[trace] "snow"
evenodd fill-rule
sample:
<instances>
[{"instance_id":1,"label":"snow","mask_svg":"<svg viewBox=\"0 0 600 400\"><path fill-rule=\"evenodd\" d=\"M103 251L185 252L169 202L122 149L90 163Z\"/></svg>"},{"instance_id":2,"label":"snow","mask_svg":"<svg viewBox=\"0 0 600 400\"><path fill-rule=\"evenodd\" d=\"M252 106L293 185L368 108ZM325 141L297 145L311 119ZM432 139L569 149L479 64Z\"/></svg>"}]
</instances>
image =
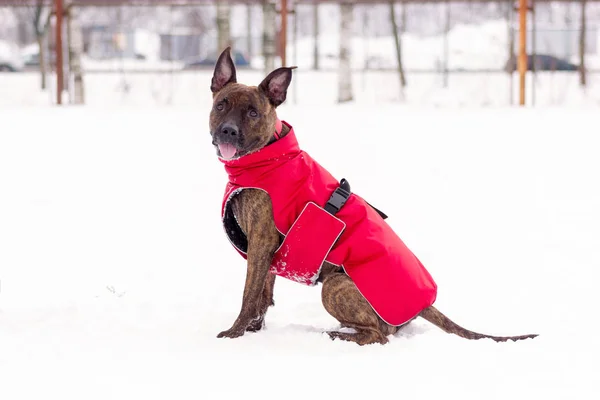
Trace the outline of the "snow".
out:
<instances>
[{"instance_id":1,"label":"snow","mask_svg":"<svg viewBox=\"0 0 600 400\"><path fill-rule=\"evenodd\" d=\"M512 84L512 104L516 102L518 95L518 77L515 72L512 78L502 70L508 57L508 28L505 20L491 20L476 24L456 24L448 34L449 68L453 70L495 70L499 72L457 72L449 74L447 88L442 83L444 35L421 35L410 33L403 34L403 54L408 85L401 96L398 76L394 69L396 65L393 40L391 36L371 37L357 33L352 40L352 57L354 98L358 104L377 104L401 101L412 106L466 107L477 106L495 107L510 105ZM136 33L136 46L147 56L147 60L122 59L100 60L83 57L86 104L101 106L108 104L130 106L208 106L210 99L203 95L212 74L211 69L193 71L183 70L185 63L178 61L162 61L157 59L157 36L139 29ZM300 38L295 48L290 40L288 50L288 63L300 66L295 72L288 101L299 106L334 105L338 97L338 78L339 28L337 22L337 7L328 7L321 12L321 18L332 19L324 27L319 40L322 71L312 71L313 55L313 39L309 37ZM597 47L595 53L586 54L588 89L580 90L578 73L572 72L537 72L535 79L529 74L527 80L527 103L539 106L575 105L580 106L597 106L600 102L600 75L596 72L600 66L600 54ZM0 74L0 91L11 95L0 96L0 105L46 105L56 97L51 93L40 93L38 89L40 77L35 73ZM255 70L238 70L239 79L257 85L264 76L262 69L263 57L254 57L252 61ZM538 40L549 45L554 41L542 40L544 32L539 32ZM370 69L387 68L387 71L364 70L367 60ZM554 54L563 57L564 49L556 48ZM50 85L52 90L55 85L51 76Z\"/></svg>"},{"instance_id":2,"label":"snow","mask_svg":"<svg viewBox=\"0 0 600 400\"><path fill-rule=\"evenodd\" d=\"M18 46L14 45L13 43L2 40L0 40L0 64L6 63L17 69L21 69L23 67L23 63L19 56L19 51Z\"/></svg>"},{"instance_id":3,"label":"snow","mask_svg":"<svg viewBox=\"0 0 600 400\"><path fill-rule=\"evenodd\" d=\"M597 285L600 265L600 201L597 114L596 107L519 109L501 108L439 108L399 104L283 105L280 116L294 125L302 147L339 177L347 177L354 190L390 216L389 222L421 259L439 284L438 308L466 328L497 335L540 333L537 339L514 343L470 341L446 334L423 320L415 321L384 345L364 346L331 340L322 332L338 327L320 304L320 290L278 279L275 290L275 304L266 315L267 330L235 339L216 339L217 333L230 327L239 310L245 273L244 262L229 243L221 227L219 213L226 177L211 145L208 130L209 80L202 78L198 104L174 107L132 106L111 103L60 109L44 106L3 106L0 150L0 398L13 400L45 398L90 399L307 398L347 398L351 396L486 399L595 399L598 393Z\"/></svg>"},{"instance_id":4,"label":"snow","mask_svg":"<svg viewBox=\"0 0 600 400\"><path fill-rule=\"evenodd\" d=\"M443 86L444 42L439 15L416 24L423 29L415 29L402 36L403 57L408 85L401 96L397 73L393 70L396 66L394 40L382 26L387 26L387 6L372 8L372 19L365 31L361 26L361 12L355 15L355 34L352 40L352 59L354 96L357 103L368 104L394 102L400 100L411 106L492 106L504 106L516 102L518 94L518 77L516 73L511 77L502 71L508 57L508 25L504 19L491 19L476 23L456 23L448 33L448 68L454 71L470 71L483 70L499 72L450 72L447 88ZM209 100L201 95L207 87L200 84L211 78L212 70L184 71L184 62L159 60L159 35L147 29L134 30L136 51L146 56L147 60L121 59L100 60L82 56L86 104L102 107L106 104L136 106L190 105L205 106ZM320 63L323 71L317 72L311 70L313 62L313 38L309 36L300 37L295 47L290 31L288 47L288 63L300 67L294 72L293 89L288 100L298 105L334 105L338 97L339 5L322 5L320 9L321 28L319 39ZM580 90L578 73L572 72L538 72L535 78L530 74L527 80L527 102L539 106L575 105L596 106L600 103L600 49L593 37L588 40L586 59L588 87L585 91ZM39 76L35 73L0 74L0 92L12 94L0 97L0 105L46 105L55 98L54 93L39 93ZM558 19L552 23L539 21L538 51L566 58L577 47L566 43L577 38L576 31L569 29ZM257 85L263 77L263 59L259 55L251 60L254 70L240 71L239 77ZM231 25L235 37L245 32L246 6L234 7L234 20L241 23ZM599 30L591 21L589 31L591 36ZM23 54L30 54L37 45L25 47ZM573 55L570 60L578 64L578 55ZM56 86L50 76L50 88ZM254 29L260 30L262 25L257 23ZM420 30L437 34L425 35ZM454 20L463 21L458 14ZM532 94L535 85L535 101ZM421 20L415 15L412 20Z\"/></svg>"},{"instance_id":5,"label":"snow","mask_svg":"<svg viewBox=\"0 0 600 400\"><path fill-rule=\"evenodd\" d=\"M502 70L508 58L508 28L505 20L493 20L478 25L460 24L452 28L448 34L449 58L448 68L453 69L491 69ZM402 50L404 66L407 70L438 70L442 68L444 43L443 35L424 36L412 33L402 34ZM395 53L395 44L392 36L372 37L358 35L352 38L352 67L357 69L364 68L368 60L369 68L395 68L397 64ZM335 31L322 34L319 43L319 49L322 68L337 68L339 49L339 32ZM301 68L310 69L313 64L313 51L314 41L310 36L298 40L296 50L291 42L287 52L288 60L294 60L294 52L297 51L297 62Z\"/></svg>"},{"instance_id":6,"label":"snow","mask_svg":"<svg viewBox=\"0 0 600 400\"><path fill-rule=\"evenodd\" d=\"M509 38L509 27L505 19L492 19L478 24L458 23L450 29L447 36L448 54L448 69L453 70L498 70L503 70L508 60ZM404 67L408 72L416 70L434 71L444 69L444 43L446 39L443 34L431 35L423 35L413 32L406 32L401 37L402 54ZM362 31L352 38L352 68L361 69L368 65L370 69L385 68L396 68L397 64L394 38L390 35L373 37ZM536 35L536 53L541 54L548 54L567 59L579 65L578 46L578 31L565 29L558 31L555 26L552 30L542 28ZM319 49L321 68L338 68L339 43L340 34L338 30L328 30L319 37ZM313 62L314 40L310 36L298 39L296 49L293 42L289 43L287 53L288 61L306 69L312 68ZM597 45L595 26L591 26L586 51L586 68L597 71L600 66L600 49ZM528 52L532 51L532 43L528 43ZM515 24L515 36L519 29Z\"/></svg>"},{"instance_id":7,"label":"snow","mask_svg":"<svg viewBox=\"0 0 600 400\"><path fill-rule=\"evenodd\" d=\"M159 106L208 107L212 98L204 95L209 86L213 71L207 70L178 72L166 69L159 73L89 73L84 76L86 103L95 107L114 106L153 107ZM404 104L411 106L440 107L503 107L509 105L510 93L510 78L507 73L462 73L450 74L447 88L443 87L442 74L428 73L407 74L408 85L404 92ZM527 104L533 104L533 87L535 83L535 106L575 106L596 107L600 102L600 74L589 74L587 91L580 90L578 73L538 73L535 82L530 74L527 80ZM292 88L288 94L288 103L300 106L334 106L337 100L338 74L333 71L317 72L298 68L294 73ZM398 74L391 72L379 71L363 72L356 71L353 75L353 84L356 104L369 106L398 103L400 95ZM39 75L35 73L20 73L16 74L0 74L0 92L11 94L0 97L0 106L31 105L43 106L48 104L56 98L52 92L39 92ZM263 72L252 70L238 70L238 80L258 85L264 77ZM512 80L513 88L513 105L518 101L518 77L515 73ZM55 89L55 81L53 75L49 79L50 91Z\"/></svg>"},{"instance_id":8,"label":"snow","mask_svg":"<svg viewBox=\"0 0 600 400\"><path fill-rule=\"evenodd\" d=\"M90 72L103 71L122 71L127 72L136 71L163 71L167 72L172 71L179 71L183 68L184 63L180 61L169 61L153 60L149 61L136 59L118 58L106 60L99 60L84 56L82 59L82 65L85 70ZM152 56L156 57L154 53L148 52Z\"/></svg>"}]
</instances>

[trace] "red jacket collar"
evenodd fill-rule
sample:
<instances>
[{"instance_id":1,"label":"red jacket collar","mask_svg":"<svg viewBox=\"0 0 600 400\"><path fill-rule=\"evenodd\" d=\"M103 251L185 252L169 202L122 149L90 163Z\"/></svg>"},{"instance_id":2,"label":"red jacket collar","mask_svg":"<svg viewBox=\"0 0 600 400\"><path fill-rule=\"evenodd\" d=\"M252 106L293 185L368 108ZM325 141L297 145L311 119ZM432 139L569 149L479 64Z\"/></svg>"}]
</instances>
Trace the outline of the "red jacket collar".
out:
<instances>
[{"instance_id":1,"label":"red jacket collar","mask_svg":"<svg viewBox=\"0 0 600 400\"><path fill-rule=\"evenodd\" d=\"M237 159L227 160L220 158L219 159L224 165L229 177L230 182L235 183L236 179L246 170L261 168L265 168L269 170L297 156L301 151L292 126L286 122L282 121L290 130L287 135L256 152L248 154Z\"/></svg>"}]
</instances>

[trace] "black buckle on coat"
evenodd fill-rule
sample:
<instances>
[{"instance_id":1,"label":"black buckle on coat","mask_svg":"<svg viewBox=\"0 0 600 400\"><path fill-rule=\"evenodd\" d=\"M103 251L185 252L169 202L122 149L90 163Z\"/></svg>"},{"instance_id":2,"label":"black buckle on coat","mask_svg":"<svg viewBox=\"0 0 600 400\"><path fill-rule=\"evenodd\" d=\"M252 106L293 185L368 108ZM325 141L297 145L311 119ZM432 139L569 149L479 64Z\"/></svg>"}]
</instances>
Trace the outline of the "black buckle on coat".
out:
<instances>
[{"instance_id":1,"label":"black buckle on coat","mask_svg":"<svg viewBox=\"0 0 600 400\"><path fill-rule=\"evenodd\" d=\"M343 206L351 195L351 191L349 183L343 178L340 182L340 186L333 192L330 198L327 202L324 208L329 214L335 215Z\"/></svg>"}]
</instances>

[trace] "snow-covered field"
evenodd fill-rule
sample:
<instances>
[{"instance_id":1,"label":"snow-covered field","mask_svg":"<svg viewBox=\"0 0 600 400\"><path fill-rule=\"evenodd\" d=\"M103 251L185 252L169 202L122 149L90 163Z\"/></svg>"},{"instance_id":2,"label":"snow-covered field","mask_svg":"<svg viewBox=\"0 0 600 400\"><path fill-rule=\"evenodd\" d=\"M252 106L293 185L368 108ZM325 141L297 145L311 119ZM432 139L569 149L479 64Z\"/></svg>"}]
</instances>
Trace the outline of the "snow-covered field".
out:
<instances>
[{"instance_id":1,"label":"snow-covered field","mask_svg":"<svg viewBox=\"0 0 600 400\"><path fill-rule=\"evenodd\" d=\"M356 71L352 76L356 105L390 104L402 101L405 105L434 107L505 107L510 104L511 88L510 76L505 73L450 73L447 89L443 87L443 76L438 73L411 73L407 75L408 83L401 101L398 76L395 72L375 71L364 72ZM96 106L133 106L137 107L176 106L209 107L211 98L206 96L212 74L211 70L153 73L89 73L84 76L86 104ZM585 92L580 88L578 74L567 72L550 73L538 73L535 82L530 74L527 81L527 104L538 106L600 106L600 73L588 73L588 87ZM297 69L294 76L288 102L300 106L333 106L337 103L338 81L337 72L331 71L316 72L306 69ZM47 105L55 101L55 85L53 76L49 80L49 91L43 92L39 90L40 78L37 73L0 74L0 106L31 105ZM264 72L256 70L240 70L237 77L242 82L258 85L264 76ZM518 75L513 75L512 105L518 101Z\"/></svg>"},{"instance_id":2,"label":"snow-covered field","mask_svg":"<svg viewBox=\"0 0 600 400\"><path fill-rule=\"evenodd\" d=\"M473 23L455 23L446 37L438 31L443 21L436 12L418 23L422 27L429 26L430 35L412 31L402 34L402 52L408 85L401 95L396 68L395 43L389 31L376 33L389 24L387 6L374 6L365 14L357 12L354 34L351 41L351 60L355 100L362 104L385 103L401 101L412 106L504 106L518 102L518 77L515 72L512 80L503 70L509 57L509 27L505 19L490 19ZM158 34L145 29L135 30L136 52L145 55L146 60L120 59L93 59L90 54L82 56L86 104L103 106L132 105L139 106L188 105L207 106L205 93L212 71L183 71L184 61L159 61L160 39ZM321 5L320 12L319 50L321 71L313 72L314 37L303 35L294 42L290 24L287 64L297 66L290 101L297 105L333 105L337 101L339 52L339 5ZM527 103L535 106L600 105L600 38L593 14L594 6L590 5L586 59L588 86L584 92L580 87L578 74L574 72L543 72L527 76ZM57 97L50 91L40 93L38 73L0 74L0 105L48 105ZM549 25L543 19L538 27L536 53L551 54L578 64L578 31L558 20ZM251 62L255 69L241 72L244 81L258 83L263 76L263 57L255 54ZM246 6L235 7L232 27L235 38L246 34ZM494 72L450 72L447 87L443 83L445 42L447 46L448 68L452 71L498 71ZM223 49L212 49L213 41L207 36L199 53L218 53ZM22 49L23 56L35 54L38 46L34 43ZM254 36L262 38L262 24L254 24ZM49 76L49 88L55 90L54 76ZM367 14L370 28L359 23ZM245 43L235 49L244 52ZM260 40L254 45L259 49ZM533 51L529 42L529 53Z\"/></svg>"},{"instance_id":3,"label":"snow-covered field","mask_svg":"<svg viewBox=\"0 0 600 400\"><path fill-rule=\"evenodd\" d=\"M238 313L246 266L223 235L218 214L226 176L212 149L207 128L208 107L137 108L112 106L79 108L3 107L0 139L0 399L113 399L350 398L354 396L436 399L597 399L600 388L597 294L600 264L600 159L596 109L435 109L393 105L283 106L279 115L294 125L303 147L339 177L347 177L355 190L391 216L390 223L430 270L440 287L437 307L467 328L497 335L540 333L536 340L500 344L489 341L469 341L444 333L421 319L414 322L385 345L364 346L331 340L322 332L338 326L320 305L320 290L280 280L276 284L276 304L267 315L267 330L232 340L215 339L217 333L229 327Z\"/></svg>"},{"instance_id":4,"label":"snow-covered field","mask_svg":"<svg viewBox=\"0 0 600 400\"><path fill-rule=\"evenodd\" d=\"M442 106L504 106L518 102L518 75L514 72L512 80L503 70L509 57L509 27L505 19L491 19L474 23L455 23L446 37L437 31L442 21L439 15L427 15L427 20L420 23L435 28L427 35L412 30L402 35L402 52L408 85L401 94L396 68L395 43L389 32L373 34L389 22L382 8L374 6L369 15L371 28L359 26L360 17L355 19L355 30L351 42L351 60L355 98L358 103L385 103L401 101L409 105ZM184 70L184 61L159 61L160 37L148 29L135 30L136 52L145 55L146 60L122 59L93 59L90 54L82 56L86 105L133 105L137 106L190 105L206 106L204 93L211 76L211 70L194 71ZM291 30L287 50L287 64L297 66L290 101L297 105L332 105L337 101L339 52L339 5L322 5L320 11L321 27L318 47L321 71L313 72L314 37L304 35L294 42ZM589 21L586 60L588 85L585 91L580 88L578 72L538 72L535 78L530 73L527 82L527 103L535 106L582 105L600 105L600 99L600 33L593 19ZM40 93L38 73L0 74L0 105L48 105L57 97L50 91ZM540 54L551 54L578 64L578 31L557 20L548 26L540 20L536 51ZM254 70L245 70L239 74L247 82L260 83L264 61L261 55L255 55L251 61ZM241 6L234 13L233 36L238 37L246 34L246 6ZM200 52L217 54L223 49L212 49L213 41L207 36ZM445 87L442 72L445 67L444 54L445 42L447 46L448 67L452 72ZM21 49L23 56L35 54L38 46L34 43ZM254 33L261 37L262 24L256 24ZM49 89L55 89L54 76L49 76ZM235 49L243 52L245 44ZM497 71L493 72L467 72L463 71ZM533 51L529 42L529 53ZM260 41L254 44L259 48Z\"/></svg>"}]
</instances>

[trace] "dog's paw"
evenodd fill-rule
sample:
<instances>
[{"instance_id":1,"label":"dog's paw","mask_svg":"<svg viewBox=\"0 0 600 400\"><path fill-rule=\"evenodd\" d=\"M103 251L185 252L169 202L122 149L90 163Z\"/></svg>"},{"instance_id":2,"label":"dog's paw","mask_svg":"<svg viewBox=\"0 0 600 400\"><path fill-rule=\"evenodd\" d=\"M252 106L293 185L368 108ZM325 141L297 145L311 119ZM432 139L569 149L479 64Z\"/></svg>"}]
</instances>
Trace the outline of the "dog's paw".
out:
<instances>
[{"instance_id":1,"label":"dog's paw","mask_svg":"<svg viewBox=\"0 0 600 400\"><path fill-rule=\"evenodd\" d=\"M368 331L361 331L354 333L345 332L339 331L331 331L327 333L332 340L340 339L339 340L354 342L359 345L378 344L384 344L388 343L388 339L386 337L379 333Z\"/></svg>"},{"instance_id":2,"label":"dog's paw","mask_svg":"<svg viewBox=\"0 0 600 400\"><path fill-rule=\"evenodd\" d=\"M245 331L244 327L241 329L232 327L231 329L222 332L217 335L217 338L236 338L244 335Z\"/></svg>"},{"instance_id":3,"label":"dog's paw","mask_svg":"<svg viewBox=\"0 0 600 400\"><path fill-rule=\"evenodd\" d=\"M246 331L249 332L257 332L263 329L265 325L264 322L264 317L259 317L255 319L247 326Z\"/></svg>"}]
</instances>

